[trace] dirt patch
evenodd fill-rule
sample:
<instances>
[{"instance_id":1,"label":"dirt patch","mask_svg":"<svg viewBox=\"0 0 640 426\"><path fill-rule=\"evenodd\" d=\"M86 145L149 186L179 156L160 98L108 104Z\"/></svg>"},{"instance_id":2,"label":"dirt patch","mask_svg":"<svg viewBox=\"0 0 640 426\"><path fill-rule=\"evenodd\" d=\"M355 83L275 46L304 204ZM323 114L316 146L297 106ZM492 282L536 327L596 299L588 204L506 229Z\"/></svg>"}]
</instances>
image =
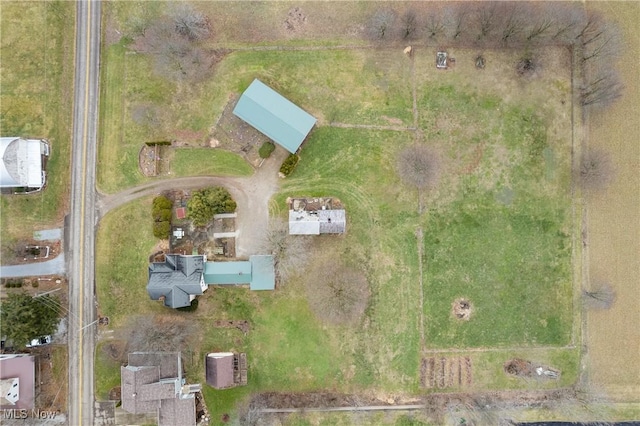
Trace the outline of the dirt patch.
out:
<instances>
[{"instance_id":1,"label":"dirt patch","mask_svg":"<svg viewBox=\"0 0 640 426\"><path fill-rule=\"evenodd\" d=\"M105 355L110 359L116 362L120 362L124 361L124 356L126 349L127 344L125 341L115 340L102 345L102 350Z\"/></svg>"},{"instance_id":2,"label":"dirt patch","mask_svg":"<svg viewBox=\"0 0 640 426\"><path fill-rule=\"evenodd\" d=\"M12 249L3 251L3 265L29 264L42 262L50 260L58 256L62 250L62 246L60 241L40 241L32 239L18 241L13 245Z\"/></svg>"},{"instance_id":3,"label":"dirt patch","mask_svg":"<svg viewBox=\"0 0 640 426\"><path fill-rule=\"evenodd\" d=\"M290 9L288 13L286 18L283 23L285 32L291 34L293 34L301 32L307 21L307 18L300 7L295 7Z\"/></svg>"},{"instance_id":4,"label":"dirt patch","mask_svg":"<svg viewBox=\"0 0 640 426\"><path fill-rule=\"evenodd\" d=\"M261 161L258 150L262 144L269 139L251 126L233 114L233 110L239 98L238 94L233 94L229 96L229 101L225 107L220 118L212 130L209 140L210 142L215 141L216 146L236 153L242 156L248 161L255 166L259 165Z\"/></svg>"},{"instance_id":5,"label":"dirt patch","mask_svg":"<svg viewBox=\"0 0 640 426\"><path fill-rule=\"evenodd\" d=\"M162 145L154 145L150 146L145 144L140 148L140 152L138 155L138 167L140 168L140 172L145 176L157 176L165 174L169 171L169 155L172 151L170 146Z\"/></svg>"},{"instance_id":6,"label":"dirt patch","mask_svg":"<svg viewBox=\"0 0 640 426\"><path fill-rule=\"evenodd\" d=\"M472 306L469 300L462 298L457 298L452 304L452 314L456 319L461 320L467 321L470 319L472 312Z\"/></svg>"},{"instance_id":7,"label":"dirt patch","mask_svg":"<svg viewBox=\"0 0 640 426\"><path fill-rule=\"evenodd\" d=\"M112 401L120 401L121 399L121 386L117 386L109 390L108 399Z\"/></svg>"},{"instance_id":8,"label":"dirt patch","mask_svg":"<svg viewBox=\"0 0 640 426\"><path fill-rule=\"evenodd\" d=\"M245 335L251 330L251 326L247 320L214 320L214 326L220 328L237 328L242 331Z\"/></svg>"},{"instance_id":9,"label":"dirt patch","mask_svg":"<svg viewBox=\"0 0 640 426\"><path fill-rule=\"evenodd\" d=\"M436 388L467 387L472 385L472 363L470 357L430 357L422 359L420 369L420 380L422 388Z\"/></svg>"},{"instance_id":10,"label":"dirt patch","mask_svg":"<svg viewBox=\"0 0 640 426\"><path fill-rule=\"evenodd\" d=\"M560 375L559 371L543 365L533 363L526 360L516 358L508 361L503 366L505 373L515 376L523 378L552 379L558 379Z\"/></svg>"}]
</instances>

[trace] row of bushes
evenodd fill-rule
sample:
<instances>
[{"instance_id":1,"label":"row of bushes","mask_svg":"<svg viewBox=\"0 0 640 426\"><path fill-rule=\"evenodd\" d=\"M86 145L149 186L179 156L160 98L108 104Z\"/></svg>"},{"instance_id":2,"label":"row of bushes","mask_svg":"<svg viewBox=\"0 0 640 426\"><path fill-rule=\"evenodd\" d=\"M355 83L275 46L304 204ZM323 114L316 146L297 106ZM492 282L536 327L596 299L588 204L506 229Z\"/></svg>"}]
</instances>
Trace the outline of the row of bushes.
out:
<instances>
[{"instance_id":1,"label":"row of bushes","mask_svg":"<svg viewBox=\"0 0 640 426\"><path fill-rule=\"evenodd\" d=\"M293 171L297 165L299 161L299 156L295 154L290 154L284 161L281 166L280 169L280 174L285 177L290 175Z\"/></svg>"},{"instance_id":2,"label":"row of bushes","mask_svg":"<svg viewBox=\"0 0 640 426\"><path fill-rule=\"evenodd\" d=\"M153 223L153 234L156 238L163 239L168 239L170 234L171 226L171 221L173 204L171 200L165 196L161 195L153 199L152 213Z\"/></svg>"}]
</instances>

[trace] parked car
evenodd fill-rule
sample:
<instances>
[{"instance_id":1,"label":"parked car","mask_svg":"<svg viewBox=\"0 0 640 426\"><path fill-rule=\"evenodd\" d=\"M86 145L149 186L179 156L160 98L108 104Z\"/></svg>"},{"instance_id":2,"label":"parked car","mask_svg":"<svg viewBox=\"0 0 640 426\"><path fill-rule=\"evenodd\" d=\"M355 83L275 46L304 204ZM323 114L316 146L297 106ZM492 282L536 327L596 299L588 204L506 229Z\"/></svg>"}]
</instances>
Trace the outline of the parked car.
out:
<instances>
[{"instance_id":1,"label":"parked car","mask_svg":"<svg viewBox=\"0 0 640 426\"><path fill-rule=\"evenodd\" d=\"M52 336L48 335L46 336L42 336L38 338L34 339L28 344L25 346L28 348L36 347L45 345L51 343L51 337Z\"/></svg>"}]
</instances>

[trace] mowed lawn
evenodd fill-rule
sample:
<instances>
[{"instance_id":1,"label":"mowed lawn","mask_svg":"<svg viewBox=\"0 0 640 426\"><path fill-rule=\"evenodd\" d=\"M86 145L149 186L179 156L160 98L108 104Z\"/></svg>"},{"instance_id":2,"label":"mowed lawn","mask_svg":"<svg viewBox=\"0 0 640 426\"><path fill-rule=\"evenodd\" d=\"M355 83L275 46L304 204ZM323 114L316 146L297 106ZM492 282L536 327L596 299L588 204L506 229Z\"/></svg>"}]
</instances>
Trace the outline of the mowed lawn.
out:
<instances>
[{"instance_id":1,"label":"mowed lawn","mask_svg":"<svg viewBox=\"0 0 640 426\"><path fill-rule=\"evenodd\" d=\"M254 78L260 79L315 116L321 124L335 121L347 123L382 125L410 125L412 121L411 103L410 62L406 55L394 50L265 51L256 52L240 51L229 54L217 65L212 76L196 83L170 81L154 73L154 57L131 52L125 40L105 47L103 55L103 90L101 104L101 133L100 137L98 185L102 191L110 193L148 181L140 172L138 166L139 151L145 142L175 140L193 147L207 145L211 132L230 99L245 90ZM207 170L206 174L246 175L246 167L240 166L237 170L229 167L223 170L211 169L205 157L180 153L181 148L176 148L176 159L188 156L193 167L171 166L171 176L197 175L192 170Z\"/></svg>"},{"instance_id":2,"label":"mowed lawn","mask_svg":"<svg viewBox=\"0 0 640 426\"><path fill-rule=\"evenodd\" d=\"M0 126L3 136L17 136L29 138L45 138L51 143L51 153L47 166L47 185L44 191L29 195L3 195L0 199L0 219L3 251L18 239L32 238L34 230L60 225L63 213L68 201L67 190L70 178L69 164L73 71L73 26L67 23L74 22L75 4L68 2L7 2L2 4L2 12L0 16L0 54L2 61L0 68L0 97Z\"/></svg>"}]
</instances>

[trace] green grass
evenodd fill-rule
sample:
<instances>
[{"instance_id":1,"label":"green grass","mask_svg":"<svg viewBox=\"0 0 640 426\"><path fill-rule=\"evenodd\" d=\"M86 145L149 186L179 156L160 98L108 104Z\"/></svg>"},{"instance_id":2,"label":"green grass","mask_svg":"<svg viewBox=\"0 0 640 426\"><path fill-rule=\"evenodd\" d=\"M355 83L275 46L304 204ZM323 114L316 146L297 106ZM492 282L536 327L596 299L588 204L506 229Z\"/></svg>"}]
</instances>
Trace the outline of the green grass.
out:
<instances>
[{"instance_id":1,"label":"green grass","mask_svg":"<svg viewBox=\"0 0 640 426\"><path fill-rule=\"evenodd\" d=\"M250 165L240 156L232 152L219 149L203 148L179 148L175 150L174 156L171 162L171 174L174 176L200 176L204 175L223 176L250 176L254 171Z\"/></svg>"},{"instance_id":2,"label":"green grass","mask_svg":"<svg viewBox=\"0 0 640 426\"><path fill-rule=\"evenodd\" d=\"M436 348L519 345L564 345L570 342L572 315L571 214L568 190L570 153L568 147L547 136L543 109L536 112L506 104L493 97L461 92L450 86L437 86L421 96L420 102L424 122L434 124L425 128L458 176L446 175L447 193L433 197L425 223L425 263L426 278L424 290L427 346ZM451 316L451 303L458 297L466 297L473 305L473 316L469 322L459 322Z\"/></svg>"},{"instance_id":3,"label":"green grass","mask_svg":"<svg viewBox=\"0 0 640 426\"><path fill-rule=\"evenodd\" d=\"M0 126L3 136L17 136L48 139L51 145L51 154L47 167L47 185L44 191L30 195L0 196L0 219L4 251L17 240L31 237L34 230L59 225L68 200L67 191L70 179L69 164L71 137L71 116L73 72L73 25L67 24L74 21L75 9L73 2L9 2L2 5L0 54L3 60L0 72L2 101L0 105Z\"/></svg>"},{"instance_id":4,"label":"green grass","mask_svg":"<svg viewBox=\"0 0 640 426\"><path fill-rule=\"evenodd\" d=\"M107 400L109 396L109 392L113 387L120 386L121 382L120 377L120 363L114 360L107 355L103 349L108 342L97 343L95 354L94 369L94 386L97 400Z\"/></svg>"},{"instance_id":5,"label":"green grass","mask_svg":"<svg viewBox=\"0 0 640 426\"><path fill-rule=\"evenodd\" d=\"M109 316L113 328L122 326L128 316L134 313L139 314L161 312L163 308L158 302L150 300L146 290L148 261L151 250L157 241L152 235L151 204L152 198L146 198L121 207L103 218L97 233L96 250L96 288L101 316Z\"/></svg>"}]
</instances>

